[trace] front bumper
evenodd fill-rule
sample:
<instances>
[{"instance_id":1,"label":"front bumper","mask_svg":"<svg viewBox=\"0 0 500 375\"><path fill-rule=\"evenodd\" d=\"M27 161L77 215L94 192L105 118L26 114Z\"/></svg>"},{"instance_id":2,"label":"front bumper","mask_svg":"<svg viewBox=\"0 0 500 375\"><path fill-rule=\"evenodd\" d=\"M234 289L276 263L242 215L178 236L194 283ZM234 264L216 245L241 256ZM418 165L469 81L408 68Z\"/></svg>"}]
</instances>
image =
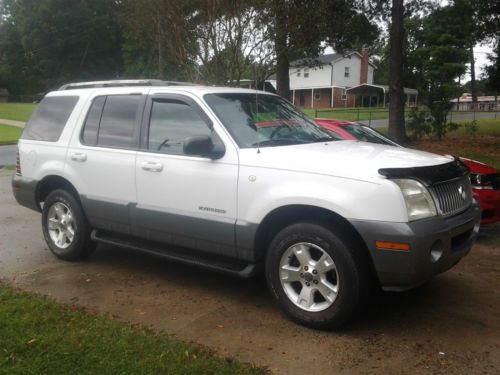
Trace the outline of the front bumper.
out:
<instances>
[{"instance_id":1,"label":"front bumper","mask_svg":"<svg viewBox=\"0 0 500 375\"><path fill-rule=\"evenodd\" d=\"M471 207L462 213L449 218L435 217L407 223L400 223L351 220L352 224L364 240L369 250L381 285L384 290L403 290L410 289L423 283L434 276L451 268L464 256L469 252L476 239L479 230L480 210L478 203L474 203ZM375 245L375 241L406 243L410 245L410 251L398 251L377 249ZM431 255L433 249L442 254L436 260L435 252Z\"/></svg>"},{"instance_id":2,"label":"front bumper","mask_svg":"<svg viewBox=\"0 0 500 375\"><path fill-rule=\"evenodd\" d=\"M473 189L473 195L475 199L479 202L481 209L481 224L489 224L494 223L500 221L500 190L477 189Z\"/></svg>"}]
</instances>

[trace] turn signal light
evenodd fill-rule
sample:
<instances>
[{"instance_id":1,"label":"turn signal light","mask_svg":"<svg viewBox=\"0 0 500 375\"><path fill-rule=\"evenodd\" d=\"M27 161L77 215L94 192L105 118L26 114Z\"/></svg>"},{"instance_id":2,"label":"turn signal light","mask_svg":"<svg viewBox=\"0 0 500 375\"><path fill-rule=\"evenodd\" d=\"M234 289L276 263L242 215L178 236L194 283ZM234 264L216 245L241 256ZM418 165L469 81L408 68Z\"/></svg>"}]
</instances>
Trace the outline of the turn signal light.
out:
<instances>
[{"instance_id":1,"label":"turn signal light","mask_svg":"<svg viewBox=\"0 0 500 375\"><path fill-rule=\"evenodd\" d=\"M410 251L410 245L406 243L388 242L380 241L376 241L375 245L376 245L377 249L389 250L398 251Z\"/></svg>"}]
</instances>

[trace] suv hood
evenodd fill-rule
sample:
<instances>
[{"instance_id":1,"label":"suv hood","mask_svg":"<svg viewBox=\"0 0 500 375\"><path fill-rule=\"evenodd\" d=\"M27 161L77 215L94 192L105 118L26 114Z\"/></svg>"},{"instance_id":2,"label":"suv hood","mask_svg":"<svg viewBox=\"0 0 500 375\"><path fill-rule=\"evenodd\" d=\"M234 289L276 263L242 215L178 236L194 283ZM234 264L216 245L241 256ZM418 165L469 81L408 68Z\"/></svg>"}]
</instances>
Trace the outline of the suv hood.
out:
<instances>
[{"instance_id":1,"label":"suv hood","mask_svg":"<svg viewBox=\"0 0 500 375\"><path fill-rule=\"evenodd\" d=\"M341 177L370 181L381 178L378 170L382 168L405 168L438 165L448 163L453 160L453 157L443 156L401 147L389 146L357 141L342 140L330 142L260 148L260 154L256 148L248 149L240 149L240 164L243 166L269 168L301 172L325 174Z\"/></svg>"}]
</instances>

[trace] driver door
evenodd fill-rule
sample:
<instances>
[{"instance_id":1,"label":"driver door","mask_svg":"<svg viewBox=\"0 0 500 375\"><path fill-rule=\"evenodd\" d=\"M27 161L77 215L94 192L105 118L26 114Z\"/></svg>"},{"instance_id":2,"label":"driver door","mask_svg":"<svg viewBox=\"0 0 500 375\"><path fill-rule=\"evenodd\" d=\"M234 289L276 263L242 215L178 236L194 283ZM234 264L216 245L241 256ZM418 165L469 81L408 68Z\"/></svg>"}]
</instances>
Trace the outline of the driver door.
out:
<instances>
[{"instance_id":1,"label":"driver door","mask_svg":"<svg viewBox=\"0 0 500 375\"><path fill-rule=\"evenodd\" d=\"M232 257L236 257L234 228L236 220L238 164L237 153L229 151L219 160L183 154L183 142L189 136L210 135L215 142L222 142L213 129L212 122L193 98L182 95L172 95L156 94L148 98L142 127L141 148L137 154L135 171L137 187L137 205L132 210L132 227L136 235L152 240Z\"/></svg>"}]
</instances>

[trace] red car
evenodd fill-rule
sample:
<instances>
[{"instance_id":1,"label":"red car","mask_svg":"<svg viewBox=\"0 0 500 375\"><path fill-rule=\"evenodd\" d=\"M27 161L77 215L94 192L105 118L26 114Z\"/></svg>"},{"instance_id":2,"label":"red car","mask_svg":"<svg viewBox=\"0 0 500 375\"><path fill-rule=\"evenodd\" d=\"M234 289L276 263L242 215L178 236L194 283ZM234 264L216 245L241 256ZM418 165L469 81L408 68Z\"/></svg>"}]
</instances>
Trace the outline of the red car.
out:
<instances>
[{"instance_id":1,"label":"red car","mask_svg":"<svg viewBox=\"0 0 500 375\"><path fill-rule=\"evenodd\" d=\"M470 159L460 158L471 170L470 176L474 198L480 203L482 214L481 224L488 224L500 221L500 171L491 166ZM316 118L315 122L319 124L324 129L346 140L356 140L395 146L400 146L368 126L362 124L341 120Z\"/></svg>"}]
</instances>

